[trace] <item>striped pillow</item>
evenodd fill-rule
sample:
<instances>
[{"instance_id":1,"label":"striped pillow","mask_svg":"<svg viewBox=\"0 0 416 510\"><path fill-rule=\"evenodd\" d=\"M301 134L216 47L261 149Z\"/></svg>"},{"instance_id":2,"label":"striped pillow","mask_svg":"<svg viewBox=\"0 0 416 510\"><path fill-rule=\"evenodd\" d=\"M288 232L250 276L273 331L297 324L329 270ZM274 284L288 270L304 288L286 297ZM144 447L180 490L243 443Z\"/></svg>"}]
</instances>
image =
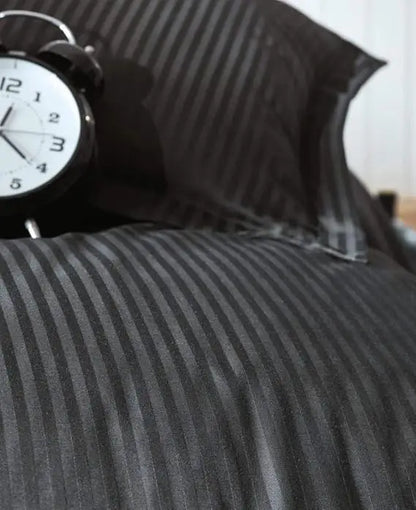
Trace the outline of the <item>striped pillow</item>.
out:
<instances>
[{"instance_id":1,"label":"striped pillow","mask_svg":"<svg viewBox=\"0 0 416 510\"><path fill-rule=\"evenodd\" d=\"M9 0L8 7L40 10L60 17L74 29L82 44L94 44L107 72L107 91L97 111L100 140L101 166L105 174L94 203L108 211L138 220L156 219L180 226L201 226L223 230L262 229L303 244L319 245L330 251L353 259L365 258L365 245L353 207L341 138L344 116L349 102L360 86L381 63L285 4L274 0L84 0L75 7L71 0ZM8 24L4 39L12 44L36 48L50 36L42 26L24 23Z\"/></svg>"}]
</instances>

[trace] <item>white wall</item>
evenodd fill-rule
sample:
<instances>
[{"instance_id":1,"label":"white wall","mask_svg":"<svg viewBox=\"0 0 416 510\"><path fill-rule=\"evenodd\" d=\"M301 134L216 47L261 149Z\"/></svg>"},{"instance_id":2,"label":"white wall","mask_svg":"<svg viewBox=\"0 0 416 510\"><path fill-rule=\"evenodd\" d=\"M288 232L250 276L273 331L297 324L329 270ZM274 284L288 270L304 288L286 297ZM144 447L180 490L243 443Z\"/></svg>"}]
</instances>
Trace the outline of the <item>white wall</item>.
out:
<instances>
[{"instance_id":1,"label":"white wall","mask_svg":"<svg viewBox=\"0 0 416 510\"><path fill-rule=\"evenodd\" d=\"M404 195L416 195L416 0L285 0L316 20L354 42L370 53L389 61L389 65L377 73L364 88L352 105L345 133L347 153L350 166L366 183L373 192L383 189L394 189Z\"/></svg>"}]
</instances>

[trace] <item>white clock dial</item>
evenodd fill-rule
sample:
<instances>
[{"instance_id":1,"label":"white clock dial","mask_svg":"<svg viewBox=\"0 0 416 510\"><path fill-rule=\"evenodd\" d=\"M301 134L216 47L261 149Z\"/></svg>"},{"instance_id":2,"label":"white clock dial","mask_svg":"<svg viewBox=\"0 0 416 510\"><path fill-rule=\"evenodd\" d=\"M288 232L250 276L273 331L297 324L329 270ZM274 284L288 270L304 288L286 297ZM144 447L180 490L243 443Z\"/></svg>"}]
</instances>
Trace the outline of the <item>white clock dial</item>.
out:
<instances>
[{"instance_id":1,"label":"white clock dial","mask_svg":"<svg viewBox=\"0 0 416 510\"><path fill-rule=\"evenodd\" d=\"M40 64L27 60L10 56L0 56L0 198L14 197L34 191L44 186L64 170L72 159L80 142L81 130L81 113L77 102L70 88L54 73Z\"/></svg>"}]
</instances>

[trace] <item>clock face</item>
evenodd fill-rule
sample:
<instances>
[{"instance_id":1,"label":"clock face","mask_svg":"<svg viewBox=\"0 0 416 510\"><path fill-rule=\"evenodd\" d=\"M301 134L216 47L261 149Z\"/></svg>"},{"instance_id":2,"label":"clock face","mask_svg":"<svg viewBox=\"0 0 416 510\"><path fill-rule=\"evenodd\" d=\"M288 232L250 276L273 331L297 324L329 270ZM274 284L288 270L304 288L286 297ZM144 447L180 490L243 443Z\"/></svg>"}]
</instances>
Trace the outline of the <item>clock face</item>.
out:
<instances>
[{"instance_id":1,"label":"clock face","mask_svg":"<svg viewBox=\"0 0 416 510\"><path fill-rule=\"evenodd\" d=\"M0 198L10 198L35 191L44 186L57 177L68 165L76 153L81 138L81 112L73 92L56 74L40 64L24 59L11 56L0 56Z\"/></svg>"}]
</instances>

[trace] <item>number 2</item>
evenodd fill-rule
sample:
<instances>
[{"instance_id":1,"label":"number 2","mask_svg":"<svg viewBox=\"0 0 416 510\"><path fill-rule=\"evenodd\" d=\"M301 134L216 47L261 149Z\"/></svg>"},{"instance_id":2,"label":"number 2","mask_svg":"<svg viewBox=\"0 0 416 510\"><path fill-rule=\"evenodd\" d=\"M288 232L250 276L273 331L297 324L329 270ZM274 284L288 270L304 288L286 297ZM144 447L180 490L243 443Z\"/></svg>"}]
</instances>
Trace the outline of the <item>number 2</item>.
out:
<instances>
[{"instance_id":1,"label":"number 2","mask_svg":"<svg viewBox=\"0 0 416 510\"><path fill-rule=\"evenodd\" d=\"M60 118L60 114L56 113L50 113L49 118L49 122L52 123L59 123Z\"/></svg>"}]
</instances>

